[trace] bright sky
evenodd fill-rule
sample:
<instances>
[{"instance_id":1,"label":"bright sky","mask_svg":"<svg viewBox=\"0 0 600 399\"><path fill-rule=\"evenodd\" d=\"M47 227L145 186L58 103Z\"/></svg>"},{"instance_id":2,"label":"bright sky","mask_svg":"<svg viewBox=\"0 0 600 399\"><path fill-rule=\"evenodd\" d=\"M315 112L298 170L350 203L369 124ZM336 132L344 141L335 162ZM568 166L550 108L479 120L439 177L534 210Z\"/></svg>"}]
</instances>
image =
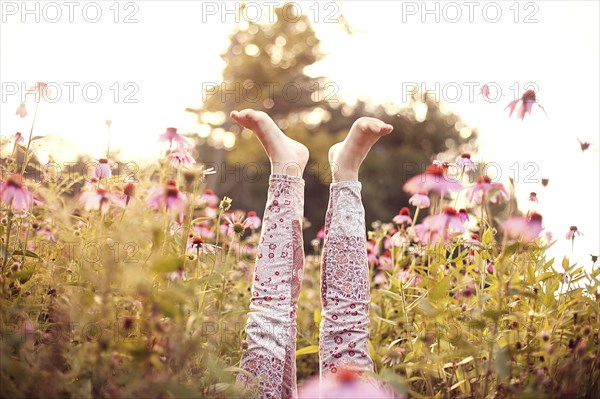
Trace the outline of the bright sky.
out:
<instances>
[{"instance_id":1,"label":"bright sky","mask_svg":"<svg viewBox=\"0 0 600 399\"><path fill-rule=\"evenodd\" d=\"M576 260L589 264L589 253L599 254L600 163L598 154L599 134L600 9L598 1L477 2L471 10L466 2L427 2L428 15L421 1L377 2L373 1L331 2L301 1L295 5L311 18L328 58L311 67L308 73L326 76L346 101L368 96L373 102L405 102L407 84L416 83L437 90L438 95L470 125L480 128L481 152L476 159L499 164L502 182L510 176L517 180L517 194L524 205L530 191L537 191L545 225L559 240L552 255L570 255L570 243L563 238L571 225L577 225L585 235L575 242ZM42 142L39 151L42 161L52 154L58 162L72 161L77 150L100 158L106 147L105 119L113 119L112 148L121 148L123 159L153 158L160 150L154 138L170 125L186 132L196 120L183 109L201 105L203 83L219 82L223 64L219 54L228 47L227 35L235 26L234 14L223 14L222 2L165 1L107 2L77 2L69 23L69 8L62 2L29 2L30 14L23 14L22 2L2 1L0 76L2 89L0 133L10 136L17 130L28 134L31 118L19 119L13 114L20 101L21 83L55 82L63 94L55 104L41 103L35 135L55 134L73 144L55 141ZM503 109L519 92L519 96L530 81L550 117L546 118L538 107L526 122L508 119ZM505 95L493 105L472 94L469 85L495 82ZM325 21L328 15L334 20L341 12L359 33L348 37L337 24ZM269 10L269 2L253 2L252 10ZM577 139L593 143L591 149L582 154ZM550 185L543 190L538 180L549 177ZM97 87L103 91L97 103L92 103ZM71 102L68 85L74 86ZM126 103L127 95L138 103ZM237 2L226 2L232 10Z\"/></svg>"}]
</instances>

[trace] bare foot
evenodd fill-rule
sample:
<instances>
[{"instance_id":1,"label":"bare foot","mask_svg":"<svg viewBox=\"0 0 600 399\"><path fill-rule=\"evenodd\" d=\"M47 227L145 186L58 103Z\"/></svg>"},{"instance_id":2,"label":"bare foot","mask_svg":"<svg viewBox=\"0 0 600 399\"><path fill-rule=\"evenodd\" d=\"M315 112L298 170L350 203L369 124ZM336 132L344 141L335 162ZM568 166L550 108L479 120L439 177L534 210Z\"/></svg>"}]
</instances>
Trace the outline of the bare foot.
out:
<instances>
[{"instance_id":1,"label":"bare foot","mask_svg":"<svg viewBox=\"0 0 600 399\"><path fill-rule=\"evenodd\" d=\"M329 160L332 170L333 182L348 181L358 181L358 171L363 161L371 148L379 138L390 133L393 129L392 125L387 124L376 118L362 117L355 121L344 141L338 143L332 146L329 151Z\"/></svg>"},{"instance_id":2,"label":"bare foot","mask_svg":"<svg viewBox=\"0 0 600 399\"><path fill-rule=\"evenodd\" d=\"M241 111L232 111L230 116L239 124L243 127L252 130L263 146L271 162L271 174L286 174L295 177L302 177L304 169L307 163L309 156L309 152L306 146L288 137L283 133L272 119L264 112L251 109L245 109Z\"/></svg>"}]
</instances>

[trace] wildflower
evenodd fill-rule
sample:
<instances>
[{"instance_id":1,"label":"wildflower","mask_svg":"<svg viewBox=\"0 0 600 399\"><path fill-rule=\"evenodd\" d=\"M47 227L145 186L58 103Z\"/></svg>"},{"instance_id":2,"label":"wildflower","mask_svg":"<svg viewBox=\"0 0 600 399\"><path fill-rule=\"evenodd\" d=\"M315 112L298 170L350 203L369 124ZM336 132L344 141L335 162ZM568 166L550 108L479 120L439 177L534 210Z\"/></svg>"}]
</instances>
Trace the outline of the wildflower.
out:
<instances>
[{"instance_id":1,"label":"wildflower","mask_svg":"<svg viewBox=\"0 0 600 399\"><path fill-rule=\"evenodd\" d=\"M160 135L159 136L159 141L169 142L169 149L175 143L178 149L182 150L184 149L191 148L191 146L187 140L182 136L178 133L176 128L171 127L166 129L166 132Z\"/></svg>"},{"instance_id":2,"label":"wildflower","mask_svg":"<svg viewBox=\"0 0 600 399\"><path fill-rule=\"evenodd\" d=\"M25 140L21 133L20 132L16 132L14 136L15 145L16 144L23 143Z\"/></svg>"},{"instance_id":3,"label":"wildflower","mask_svg":"<svg viewBox=\"0 0 600 399\"><path fill-rule=\"evenodd\" d=\"M49 241L55 242L55 237L53 233L52 229L50 225L45 225L44 227L39 230L36 234L37 237L41 237Z\"/></svg>"},{"instance_id":4,"label":"wildflower","mask_svg":"<svg viewBox=\"0 0 600 399\"><path fill-rule=\"evenodd\" d=\"M445 170L449 169L450 165L449 162L445 161L435 160L432 163L432 165L442 168L444 170Z\"/></svg>"},{"instance_id":5,"label":"wildflower","mask_svg":"<svg viewBox=\"0 0 600 399\"><path fill-rule=\"evenodd\" d=\"M542 217L540 214L533 212L528 217L518 216L512 217L503 223L502 226L505 233L509 238L518 239L525 241L531 241L537 238L540 233L543 229L542 224Z\"/></svg>"},{"instance_id":6,"label":"wildflower","mask_svg":"<svg viewBox=\"0 0 600 399\"><path fill-rule=\"evenodd\" d=\"M423 220L422 227L416 231L421 242L425 244L429 242L433 242L442 241L445 245L450 241L450 235L464 232L464 224L456 210L451 207L445 207L440 214L428 216Z\"/></svg>"},{"instance_id":7,"label":"wildflower","mask_svg":"<svg viewBox=\"0 0 600 399\"><path fill-rule=\"evenodd\" d=\"M538 203L537 193L533 192L532 191L529 195L529 201L532 202Z\"/></svg>"},{"instance_id":8,"label":"wildflower","mask_svg":"<svg viewBox=\"0 0 600 399\"><path fill-rule=\"evenodd\" d=\"M7 177L6 182L0 181L0 189L2 202L13 208L15 210L28 210L34 201L33 194L23 186L23 177L19 174L12 174Z\"/></svg>"},{"instance_id":9,"label":"wildflower","mask_svg":"<svg viewBox=\"0 0 600 399\"><path fill-rule=\"evenodd\" d=\"M324 239L325 235L325 227L323 226L317 233L317 239L321 239L320 240Z\"/></svg>"},{"instance_id":10,"label":"wildflower","mask_svg":"<svg viewBox=\"0 0 600 399\"><path fill-rule=\"evenodd\" d=\"M495 270L495 266L490 260L486 260L486 269L488 273L493 274Z\"/></svg>"},{"instance_id":11,"label":"wildflower","mask_svg":"<svg viewBox=\"0 0 600 399\"><path fill-rule=\"evenodd\" d=\"M492 183L490 177L486 176L479 176L475 185L470 188L467 194L468 200L471 202L475 201L477 204L481 204L484 196L489 194L488 197L491 203L500 203L502 199L508 200L509 194L501 183Z\"/></svg>"},{"instance_id":12,"label":"wildflower","mask_svg":"<svg viewBox=\"0 0 600 399\"><path fill-rule=\"evenodd\" d=\"M479 235L475 234L472 234L469 238L464 241L466 245L467 244L472 246L481 247L482 245Z\"/></svg>"},{"instance_id":13,"label":"wildflower","mask_svg":"<svg viewBox=\"0 0 600 399\"><path fill-rule=\"evenodd\" d=\"M353 398L391 399L395 397L393 392L385 390L379 383L372 379L363 377L359 372L349 369L341 369L341 367L331 364L328 368L331 373L330 376L320 381L318 377L310 380L302 386L299 392L299 398L334 398L338 399Z\"/></svg>"},{"instance_id":14,"label":"wildflower","mask_svg":"<svg viewBox=\"0 0 600 399\"><path fill-rule=\"evenodd\" d=\"M540 336L542 339L542 340L547 342L549 340L550 336L548 332L544 331L543 330L540 334Z\"/></svg>"},{"instance_id":15,"label":"wildflower","mask_svg":"<svg viewBox=\"0 0 600 399\"><path fill-rule=\"evenodd\" d=\"M542 178L541 181L542 186L545 187L548 185L549 181L549 179L547 178Z\"/></svg>"},{"instance_id":16,"label":"wildflower","mask_svg":"<svg viewBox=\"0 0 600 399\"><path fill-rule=\"evenodd\" d=\"M412 220L410 215L410 211L407 207L403 207L399 212L393 219L393 222L399 225L406 224L411 224Z\"/></svg>"},{"instance_id":17,"label":"wildflower","mask_svg":"<svg viewBox=\"0 0 600 399\"><path fill-rule=\"evenodd\" d=\"M191 235L190 239L188 239L187 252L195 253L210 254L215 254L215 245L206 244L202 238L198 236Z\"/></svg>"},{"instance_id":18,"label":"wildflower","mask_svg":"<svg viewBox=\"0 0 600 399\"><path fill-rule=\"evenodd\" d=\"M386 273L380 272L373 277L373 283L381 286L386 284L387 282L387 280L385 274Z\"/></svg>"},{"instance_id":19,"label":"wildflower","mask_svg":"<svg viewBox=\"0 0 600 399\"><path fill-rule=\"evenodd\" d=\"M247 215L248 226L252 229L256 230L257 229L261 226L261 221L260 217L258 217L255 211L249 211Z\"/></svg>"},{"instance_id":20,"label":"wildflower","mask_svg":"<svg viewBox=\"0 0 600 399\"><path fill-rule=\"evenodd\" d=\"M467 171L474 170L478 169L477 168L477 164L472 161L471 159L471 155L468 153L463 153L457 158L456 163L457 167L462 170L463 169Z\"/></svg>"},{"instance_id":21,"label":"wildflower","mask_svg":"<svg viewBox=\"0 0 600 399\"><path fill-rule=\"evenodd\" d=\"M534 90L528 89L530 90L525 91L521 98L513 101L510 103L508 105L505 109L510 109L509 118L511 117L515 110L517 110L517 118L523 120L524 120L526 114L531 114L532 109L534 104L537 104L544 112L547 116L545 109L538 103L536 98L536 94Z\"/></svg>"},{"instance_id":22,"label":"wildflower","mask_svg":"<svg viewBox=\"0 0 600 399\"><path fill-rule=\"evenodd\" d=\"M412 195L408 202L409 202L410 205L421 208L428 208L430 205L430 200L428 196L424 194L420 193L415 193L417 194Z\"/></svg>"},{"instance_id":23,"label":"wildflower","mask_svg":"<svg viewBox=\"0 0 600 399\"><path fill-rule=\"evenodd\" d=\"M217 196L212 189L208 188L206 188L203 193L202 197L206 202L209 206L211 206L216 207L218 203L219 200Z\"/></svg>"},{"instance_id":24,"label":"wildflower","mask_svg":"<svg viewBox=\"0 0 600 399\"><path fill-rule=\"evenodd\" d=\"M420 276L410 269L407 268L402 270L398 273L398 277L402 283L406 285L407 284L410 286L416 286L420 284L423 280Z\"/></svg>"},{"instance_id":25,"label":"wildflower","mask_svg":"<svg viewBox=\"0 0 600 399\"><path fill-rule=\"evenodd\" d=\"M195 225L193 227L194 233L199 236L206 238L214 238L215 234L211 226L208 222L202 222Z\"/></svg>"},{"instance_id":26,"label":"wildflower","mask_svg":"<svg viewBox=\"0 0 600 399\"><path fill-rule=\"evenodd\" d=\"M244 231L249 227L251 222L248 219L244 218L244 213L238 211L225 216L224 218L229 228L229 231L234 233L239 236L243 235Z\"/></svg>"},{"instance_id":27,"label":"wildflower","mask_svg":"<svg viewBox=\"0 0 600 399\"><path fill-rule=\"evenodd\" d=\"M412 194L423 193L436 192L442 195L447 192L452 191L458 191L463 187L460 183L445 176L444 173L444 166L431 165L426 168L426 173L414 176L407 181L403 186L403 190Z\"/></svg>"},{"instance_id":28,"label":"wildflower","mask_svg":"<svg viewBox=\"0 0 600 399\"><path fill-rule=\"evenodd\" d=\"M467 299L472 297L476 292L476 288L475 288L474 284L470 283L468 284L467 284L465 288L459 291L456 295L456 299Z\"/></svg>"},{"instance_id":29,"label":"wildflower","mask_svg":"<svg viewBox=\"0 0 600 399\"><path fill-rule=\"evenodd\" d=\"M465 222L469 221L469 218L467 210L465 208L461 208L458 212L458 216L461 221L461 222L465 223Z\"/></svg>"},{"instance_id":30,"label":"wildflower","mask_svg":"<svg viewBox=\"0 0 600 399\"><path fill-rule=\"evenodd\" d=\"M187 200L184 194L179 191L174 180L168 179L164 187L157 187L151 190L146 200L147 204L151 207L158 209L164 208L168 211L172 211L179 214L179 221L183 220L183 213Z\"/></svg>"},{"instance_id":31,"label":"wildflower","mask_svg":"<svg viewBox=\"0 0 600 399\"><path fill-rule=\"evenodd\" d=\"M395 232L392 236L390 240L390 245L393 247L401 247L407 244L408 242L405 236L405 235L400 232Z\"/></svg>"},{"instance_id":32,"label":"wildflower","mask_svg":"<svg viewBox=\"0 0 600 399\"><path fill-rule=\"evenodd\" d=\"M591 144L588 142L582 142L581 140L577 139L580 145L581 151L584 152L589 148Z\"/></svg>"},{"instance_id":33,"label":"wildflower","mask_svg":"<svg viewBox=\"0 0 600 399\"><path fill-rule=\"evenodd\" d=\"M112 193L107 190L102 188L99 188L94 191L87 191L81 194L80 201L83 205L85 211L96 210L100 210L101 214L106 214L108 211L111 203L112 203L118 206L123 206L120 200Z\"/></svg>"},{"instance_id":34,"label":"wildflower","mask_svg":"<svg viewBox=\"0 0 600 399\"><path fill-rule=\"evenodd\" d=\"M592 262L593 262L594 265L598 259L598 255L594 255L590 254Z\"/></svg>"},{"instance_id":35,"label":"wildflower","mask_svg":"<svg viewBox=\"0 0 600 399\"><path fill-rule=\"evenodd\" d=\"M185 272L183 268L179 268L177 271L168 273L167 276L168 277L170 281L175 281L176 279L180 279L184 280L186 279L185 274Z\"/></svg>"},{"instance_id":36,"label":"wildflower","mask_svg":"<svg viewBox=\"0 0 600 399\"><path fill-rule=\"evenodd\" d=\"M391 252L388 250L386 250L383 255L379 258L379 266L378 264L379 269L384 270L390 270L392 269L392 265Z\"/></svg>"},{"instance_id":37,"label":"wildflower","mask_svg":"<svg viewBox=\"0 0 600 399\"><path fill-rule=\"evenodd\" d=\"M101 158L103 159L99 159L99 163L97 164L96 165L94 172L94 176L98 179L107 179L111 178L112 174L110 166L108 164L108 160L105 158Z\"/></svg>"},{"instance_id":38,"label":"wildflower","mask_svg":"<svg viewBox=\"0 0 600 399\"><path fill-rule=\"evenodd\" d=\"M25 103L21 103L17 109L16 111L16 115L20 116L21 118L25 118L28 114Z\"/></svg>"},{"instance_id":39,"label":"wildflower","mask_svg":"<svg viewBox=\"0 0 600 399\"><path fill-rule=\"evenodd\" d=\"M489 101L491 92L489 85L485 84L481 86L479 95L480 94L486 101Z\"/></svg>"},{"instance_id":40,"label":"wildflower","mask_svg":"<svg viewBox=\"0 0 600 399\"><path fill-rule=\"evenodd\" d=\"M382 356L382 362L385 364L389 365L391 367L401 364L404 358L405 353L405 349L398 347L396 347L388 351L387 355Z\"/></svg>"},{"instance_id":41,"label":"wildflower","mask_svg":"<svg viewBox=\"0 0 600 399\"><path fill-rule=\"evenodd\" d=\"M219 205L219 210L223 212L227 212L230 208L232 203L232 199L226 196L224 196Z\"/></svg>"},{"instance_id":42,"label":"wildflower","mask_svg":"<svg viewBox=\"0 0 600 399\"><path fill-rule=\"evenodd\" d=\"M566 239L570 240L574 240L575 236L581 236L584 234L578 230L577 226L570 226L570 228L567 234L566 235Z\"/></svg>"},{"instance_id":43,"label":"wildflower","mask_svg":"<svg viewBox=\"0 0 600 399\"><path fill-rule=\"evenodd\" d=\"M196 163L195 159L186 151L183 151L179 149L178 150L170 151L166 158L169 162L172 167L176 169L182 168L188 168L192 165Z\"/></svg>"},{"instance_id":44,"label":"wildflower","mask_svg":"<svg viewBox=\"0 0 600 399\"><path fill-rule=\"evenodd\" d=\"M135 185L132 183L126 183L124 187L124 195L125 205L129 205L127 204L129 203L131 198L135 196Z\"/></svg>"}]
</instances>

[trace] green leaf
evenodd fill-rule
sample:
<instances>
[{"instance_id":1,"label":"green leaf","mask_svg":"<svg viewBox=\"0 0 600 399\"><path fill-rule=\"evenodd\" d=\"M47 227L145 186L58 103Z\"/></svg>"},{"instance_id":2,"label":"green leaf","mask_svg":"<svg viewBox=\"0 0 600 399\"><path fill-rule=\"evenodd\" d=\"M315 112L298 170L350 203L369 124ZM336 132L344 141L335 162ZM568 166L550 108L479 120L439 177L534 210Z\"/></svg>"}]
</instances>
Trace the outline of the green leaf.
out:
<instances>
[{"instance_id":1,"label":"green leaf","mask_svg":"<svg viewBox=\"0 0 600 399\"><path fill-rule=\"evenodd\" d=\"M402 300L401 296L395 293L388 290L382 289L379 290L379 291L386 296L387 296L398 301L400 301Z\"/></svg>"},{"instance_id":2,"label":"green leaf","mask_svg":"<svg viewBox=\"0 0 600 399\"><path fill-rule=\"evenodd\" d=\"M36 253L29 250L21 251L23 250L17 250L12 253L13 256L23 256L32 257L37 259L41 258Z\"/></svg>"},{"instance_id":3,"label":"green leaf","mask_svg":"<svg viewBox=\"0 0 600 399\"><path fill-rule=\"evenodd\" d=\"M416 308L424 313L428 316L434 316L437 312L435 308L424 298L421 298L417 303L417 304Z\"/></svg>"},{"instance_id":4,"label":"green leaf","mask_svg":"<svg viewBox=\"0 0 600 399\"><path fill-rule=\"evenodd\" d=\"M509 347L505 346L496 351L495 362L495 367L497 371L498 380L502 381L509 377L509 355L508 348Z\"/></svg>"},{"instance_id":5,"label":"green leaf","mask_svg":"<svg viewBox=\"0 0 600 399\"><path fill-rule=\"evenodd\" d=\"M430 291L429 295L429 299L436 301L448 297L448 291L450 287L450 279L448 275L440 281L435 284L434 288Z\"/></svg>"},{"instance_id":6,"label":"green leaf","mask_svg":"<svg viewBox=\"0 0 600 399\"><path fill-rule=\"evenodd\" d=\"M311 345L297 350L296 353L297 358L299 356L316 353L318 352L319 348L317 345Z\"/></svg>"}]
</instances>

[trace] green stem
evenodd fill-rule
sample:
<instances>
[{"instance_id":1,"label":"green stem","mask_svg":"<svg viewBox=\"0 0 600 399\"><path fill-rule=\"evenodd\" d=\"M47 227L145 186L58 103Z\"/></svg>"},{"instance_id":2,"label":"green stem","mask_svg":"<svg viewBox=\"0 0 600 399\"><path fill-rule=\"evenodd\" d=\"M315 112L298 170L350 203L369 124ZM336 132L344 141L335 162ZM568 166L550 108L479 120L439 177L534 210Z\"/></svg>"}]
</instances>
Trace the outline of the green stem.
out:
<instances>
[{"instance_id":1,"label":"green stem","mask_svg":"<svg viewBox=\"0 0 600 399\"><path fill-rule=\"evenodd\" d=\"M38 111L39 103L40 102L36 102L36 105L33 118L28 142L22 163L21 174L23 176L28 163L29 152L32 139L33 135L33 131Z\"/></svg>"}]
</instances>

